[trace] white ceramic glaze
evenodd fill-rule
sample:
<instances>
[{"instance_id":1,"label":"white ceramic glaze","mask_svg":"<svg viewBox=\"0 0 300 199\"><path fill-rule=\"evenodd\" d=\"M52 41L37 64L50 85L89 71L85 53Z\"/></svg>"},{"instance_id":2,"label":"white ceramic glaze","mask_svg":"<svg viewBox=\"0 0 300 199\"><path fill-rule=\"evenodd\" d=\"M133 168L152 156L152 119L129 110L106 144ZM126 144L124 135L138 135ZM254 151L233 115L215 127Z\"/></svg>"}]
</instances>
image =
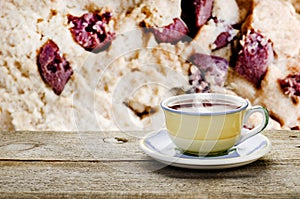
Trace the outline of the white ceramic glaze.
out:
<instances>
[{"instance_id":1,"label":"white ceramic glaze","mask_svg":"<svg viewBox=\"0 0 300 199\"><path fill-rule=\"evenodd\" d=\"M228 150L226 154L221 155L217 156L199 156L187 154L183 153L178 147L174 145L167 132L164 128L163 130L146 135L140 142L140 146L143 151L151 157L158 161L168 165L184 168L199 169L220 169L231 168L245 165L253 162L264 156L265 154L269 152L271 148L271 144L267 137L261 134L258 134L246 140L242 143ZM249 130L243 129L243 132L247 132Z\"/></svg>"}]
</instances>

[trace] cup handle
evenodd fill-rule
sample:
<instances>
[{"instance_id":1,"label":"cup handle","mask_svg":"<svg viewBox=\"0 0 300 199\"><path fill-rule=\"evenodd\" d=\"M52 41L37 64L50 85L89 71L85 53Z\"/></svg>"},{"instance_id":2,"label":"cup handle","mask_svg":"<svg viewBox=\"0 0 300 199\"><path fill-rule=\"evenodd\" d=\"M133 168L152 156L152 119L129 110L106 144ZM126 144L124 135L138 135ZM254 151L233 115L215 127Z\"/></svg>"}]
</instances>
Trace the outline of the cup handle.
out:
<instances>
[{"instance_id":1,"label":"cup handle","mask_svg":"<svg viewBox=\"0 0 300 199\"><path fill-rule=\"evenodd\" d=\"M267 110L264 107L260 106L254 106L252 107L246 111L243 122L244 125L252 114L258 112L262 114L263 118L263 120L260 125L256 126L255 128L251 130L246 133L241 134L240 138L236 145L237 145L243 142L249 138L259 133L264 129L265 129L268 124L269 119L269 115Z\"/></svg>"}]
</instances>

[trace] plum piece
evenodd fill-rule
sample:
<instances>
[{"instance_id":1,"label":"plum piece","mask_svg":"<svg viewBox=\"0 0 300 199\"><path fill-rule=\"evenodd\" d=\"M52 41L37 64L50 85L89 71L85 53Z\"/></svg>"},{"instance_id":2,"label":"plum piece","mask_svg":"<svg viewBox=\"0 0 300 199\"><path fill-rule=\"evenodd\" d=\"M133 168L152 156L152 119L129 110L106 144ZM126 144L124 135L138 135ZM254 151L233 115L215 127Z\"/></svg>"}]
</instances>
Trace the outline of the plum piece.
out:
<instances>
[{"instance_id":1,"label":"plum piece","mask_svg":"<svg viewBox=\"0 0 300 199\"><path fill-rule=\"evenodd\" d=\"M224 32L222 32L218 35L216 39L213 43L212 48L213 46L212 50L217 50L226 46L233 41L237 33L237 29L236 31L231 25L226 25L225 28Z\"/></svg>"},{"instance_id":2,"label":"plum piece","mask_svg":"<svg viewBox=\"0 0 300 199\"><path fill-rule=\"evenodd\" d=\"M282 90L283 90L284 94L289 95L300 96L300 73L296 74L290 74L284 78L279 80L279 83Z\"/></svg>"},{"instance_id":3,"label":"plum piece","mask_svg":"<svg viewBox=\"0 0 300 199\"><path fill-rule=\"evenodd\" d=\"M274 60L274 55L273 51L272 42L260 33L252 29L253 30L249 30L247 34L243 36L243 38L240 43L238 54L236 59L235 68L234 66L235 71L258 87L260 86L261 81L264 77L266 73L268 65Z\"/></svg>"},{"instance_id":4,"label":"plum piece","mask_svg":"<svg viewBox=\"0 0 300 199\"><path fill-rule=\"evenodd\" d=\"M187 35L189 31L187 27L184 23L183 21L178 18L174 18L172 23L168 25L161 28L155 27L150 29L154 35L155 38L158 43L168 43L175 44L179 42L179 41L183 41L188 40L188 39Z\"/></svg>"},{"instance_id":5,"label":"plum piece","mask_svg":"<svg viewBox=\"0 0 300 199\"><path fill-rule=\"evenodd\" d=\"M231 36L229 32L223 32L221 33L220 33L216 39L213 44L214 44L215 47L214 50L219 49L227 45L230 41L229 39Z\"/></svg>"},{"instance_id":6,"label":"plum piece","mask_svg":"<svg viewBox=\"0 0 300 199\"><path fill-rule=\"evenodd\" d=\"M226 79L229 64L227 60L221 57L208 55L199 53L195 53L197 54L192 55L189 60L196 66L198 67L198 69L204 73L207 80L214 85L223 86Z\"/></svg>"},{"instance_id":7,"label":"plum piece","mask_svg":"<svg viewBox=\"0 0 300 199\"><path fill-rule=\"evenodd\" d=\"M68 19L68 23L72 23L74 25L69 29L75 41L86 50L92 52L97 53L106 49L111 45L112 41L115 37L115 33L110 31L108 24L112 17L112 12L106 12L101 14L97 13L88 13L81 15L83 16L78 17L71 15L67 15Z\"/></svg>"},{"instance_id":8,"label":"plum piece","mask_svg":"<svg viewBox=\"0 0 300 199\"><path fill-rule=\"evenodd\" d=\"M187 26L189 30L189 37L194 38L198 32L201 27L207 22L212 15L213 4L213 0L181 0L181 18L185 23Z\"/></svg>"},{"instance_id":9,"label":"plum piece","mask_svg":"<svg viewBox=\"0 0 300 199\"><path fill-rule=\"evenodd\" d=\"M50 86L53 90L55 94L60 95L64 89L65 85L68 81L73 73L73 71L69 64L69 62L63 57L65 56L60 55L59 47L51 40L48 40L41 48L38 54L37 61L38 69L41 76L44 82Z\"/></svg>"}]
</instances>

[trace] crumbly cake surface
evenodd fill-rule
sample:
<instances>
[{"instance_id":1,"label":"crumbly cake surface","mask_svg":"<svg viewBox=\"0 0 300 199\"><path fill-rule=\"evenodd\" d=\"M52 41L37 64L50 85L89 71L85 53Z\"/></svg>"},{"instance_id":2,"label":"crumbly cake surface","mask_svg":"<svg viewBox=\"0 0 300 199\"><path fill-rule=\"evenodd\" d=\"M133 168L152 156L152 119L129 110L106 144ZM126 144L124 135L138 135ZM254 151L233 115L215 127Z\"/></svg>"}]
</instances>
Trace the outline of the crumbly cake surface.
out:
<instances>
[{"instance_id":1,"label":"crumbly cake surface","mask_svg":"<svg viewBox=\"0 0 300 199\"><path fill-rule=\"evenodd\" d=\"M163 116L158 103L165 97L183 92L190 88L189 79L189 70L192 64L187 61L193 53L204 53L222 57L230 61L233 47L231 43L215 51L214 42L222 32L230 30L231 39L237 37L240 30L232 26L238 24L243 24L246 19L249 26L259 29L273 41L275 54L278 56L272 66L282 71L293 70L298 71L299 67L298 63L300 44L299 32L300 26L299 16L293 8L299 9L299 1L293 0L292 4L282 0L247 1L241 0L215 0L215 5L211 15L219 20L210 19L199 31L195 38L190 42L180 42L176 44L164 43L158 43L151 32L147 31L142 24L149 26L160 27L170 24L174 18L180 18L181 13L180 2L176 0L165 1L131 0L121 1L117 0L104 2L95 0L81 1L76 0L68 1L1 1L0 29L2 33L0 45L0 130L127 130L150 130L161 128L163 124ZM98 53L88 52L74 41L69 29L72 25L68 21L68 15L80 16L88 12L103 12L108 10L113 16L109 26L116 33L116 37L107 49ZM283 94L278 86L272 86L275 81L273 73L261 82L267 90L260 91L244 79L235 74L230 67L225 88L214 88L218 93L223 89L227 92L233 92L247 98L255 104L261 104L268 107L270 111L283 126L297 125L296 120L290 121L285 112L279 111L276 102L271 101L272 97L283 98L286 105L292 108L290 104L290 98ZM48 39L56 43L61 53L68 61L74 72L60 95L56 95L50 87L43 80L38 70L37 61L38 52ZM281 7L281 15L272 20L268 18L279 11L276 6ZM287 73L281 72L279 76L284 77ZM252 14L248 9L253 9ZM295 113L294 117L300 117Z\"/></svg>"},{"instance_id":2,"label":"crumbly cake surface","mask_svg":"<svg viewBox=\"0 0 300 199\"><path fill-rule=\"evenodd\" d=\"M131 117L129 121L122 121L124 128L128 126L135 126L131 120L136 120L137 125L142 126L143 121L124 105L125 98L117 105L112 106L112 98L119 93L124 93L127 88L135 89L138 91L130 90L126 94L131 101L136 101L144 106L149 106L157 103L160 98L154 100L147 95L155 95L167 89L162 86L178 85L180 81L174 80L167 70L174 71L176 77L187 78L180 74L186 74L185 63L177 56L173 56L177 53L175 47L166 45L166 50L155 49L145 50L151 40L149 34L144 34L138 24L144 20L157 25L169 23L173 17L180 14L179 5L177 1L164 2L160 1L110 1L105 3L96 1L40 1L36 2L28 1L6 1L2 3L0 27L4 34L1 38L1 62L0 95L1 105L0 110L1 120L1 130L77 130L118 129L117 123L121 120ZM117 38L109 49L97 54L90 53L81 48L72 38L67 19L68 14L79 16L87 12L96 10L111 10L114 18L113 25L114 31L118 33ZM55 41L61 52L69 62L74 72L61 95L57 96L43 81L37 70L37 52L48 39ZM143 82L150 76L153 82L164 83L161 87L157 86L147 88L147 83ZM112 110L119 106L127 110L116 113ZM142 92L143 98L136 97L138 92ZM136 83L130 82L132 78ZM158 56L156 60L152 58ZM165 81L170 78L170 82Z\"/></svg>"},{"instance_id":3,"label":"crumbly cake surface","mask_svg":"<svg viewBox=\"0 0 300 199\"><path fill-rule=\"evenodd\" d=\"M229 78L230 84L238 94L251 100L255 104L259 104L267 107L272 117L278 121L283 128L291 128L299 125L300 114L298 96L292 96L285 94L279 84L279 80L283 79L290 74L299 74L300 70L300 65L298 61L300 56L300 36L298 33L300 30L300 21L294 7L287 1L279 1L268 0L260 1L258 0L254 2L254 6L252 12L248 17L246 21L243 25L243 31L250 29L254 29L259 31L271 40L274 53L274 60L268 67L266 74L259 88L257 88L252 84L234 73ZM244 89L240 89L242 84Z\"/></svg>"}]
</instances>

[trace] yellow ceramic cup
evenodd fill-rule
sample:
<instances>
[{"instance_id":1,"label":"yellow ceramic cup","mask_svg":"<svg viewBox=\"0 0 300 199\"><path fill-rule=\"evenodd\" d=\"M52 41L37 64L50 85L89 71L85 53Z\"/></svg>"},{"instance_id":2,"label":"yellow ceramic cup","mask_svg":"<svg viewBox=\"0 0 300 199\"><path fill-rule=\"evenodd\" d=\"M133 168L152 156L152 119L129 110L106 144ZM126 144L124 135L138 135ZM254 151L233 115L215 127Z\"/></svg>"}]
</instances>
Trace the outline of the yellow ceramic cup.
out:
<instances>
[{"instance_id":1,"label":"yellow ceramic cup","mask_svg":"<svg viewBox=\"0 0 300 199\"><path fill-rule=\"evenodd\" d=\"M267 126L269 117L266 109L260 106L248 107L249 105L248 101L240 97L232 95L211 93L200 93L198 94L188 94L170 97L161 102L161 106L164 111L167 131L170 137L176 146L187 153L197 154L202 156L209 155L217 155L223 153L235 145L242 142L251 137L259 133ZM244 134L241 134L243 126L251 115L256 112L262 113L263 119L261 124Z\"/></svg>"}]
</instances>

